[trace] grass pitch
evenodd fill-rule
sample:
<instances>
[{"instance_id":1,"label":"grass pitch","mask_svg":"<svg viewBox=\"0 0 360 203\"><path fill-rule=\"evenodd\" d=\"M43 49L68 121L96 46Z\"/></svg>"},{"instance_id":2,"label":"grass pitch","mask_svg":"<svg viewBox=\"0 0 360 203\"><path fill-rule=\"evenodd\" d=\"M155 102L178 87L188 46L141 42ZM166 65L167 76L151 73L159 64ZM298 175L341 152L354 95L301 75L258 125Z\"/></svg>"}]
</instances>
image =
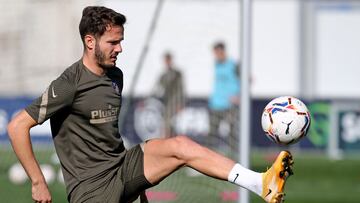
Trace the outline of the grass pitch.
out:
<instances>
[{"instance_id":1,"label":"grass pitch","mask_svg":"<svg viewBox=\"0 0 360 203\"><path fill-rule=\"evenodd\" d=\"M293 154L295 162L294 169L294 176L289 177L286 187L286 202L293 203L356 203L360 202L360 159L355 156L348 156L342 160L336 161L328 160L322 153L305 153L300 151ZM238 197L236 193L237 187L225 182L208 178L185 168L180 170L165 180L157 186L148 191L148 195L152 202L190 203L207 202L205 203L235 202ZM0 202L13 203L22 203L33 202L31 198L31 187L29 182L22 185L15 185L10 182L8 178L8 170L11 165L16 162L15 156L10 148L1 146L0 151ZM251 159L252 169L259 171L263 171L270 166L276 154L271 152L259 152L253 149ZM64 185L57 180L49 185L53 198L53 203L67 203ZM35 151L40 163L49 163L54 167L55 171L59 171L59 166L51 162L51 157L54 152L53 149L40 149ZM258 197L251 194L251 203L257 203L264 202Z\"/></svg>"}]
</instances>

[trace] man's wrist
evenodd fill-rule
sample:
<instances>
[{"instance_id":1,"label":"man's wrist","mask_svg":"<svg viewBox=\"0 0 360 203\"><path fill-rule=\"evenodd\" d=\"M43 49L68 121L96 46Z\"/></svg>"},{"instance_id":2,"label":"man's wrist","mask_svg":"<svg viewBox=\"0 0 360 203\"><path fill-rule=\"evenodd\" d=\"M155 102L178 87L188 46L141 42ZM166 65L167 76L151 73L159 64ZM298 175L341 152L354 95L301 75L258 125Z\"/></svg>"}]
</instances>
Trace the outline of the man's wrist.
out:
<instances>
[{"instance_id":1,"label":"man's wrist","mask_svg":"<svg viewBox=\"0 0 360 203\"><path fill-rule=\"evenodd\" d=\"M45 177L41 177L37 178L31 178L31 181L32 185L36 186L37 185L44 184L45 183L46 185L46 182L44 178Z\"/></svg>"}]
</instances>

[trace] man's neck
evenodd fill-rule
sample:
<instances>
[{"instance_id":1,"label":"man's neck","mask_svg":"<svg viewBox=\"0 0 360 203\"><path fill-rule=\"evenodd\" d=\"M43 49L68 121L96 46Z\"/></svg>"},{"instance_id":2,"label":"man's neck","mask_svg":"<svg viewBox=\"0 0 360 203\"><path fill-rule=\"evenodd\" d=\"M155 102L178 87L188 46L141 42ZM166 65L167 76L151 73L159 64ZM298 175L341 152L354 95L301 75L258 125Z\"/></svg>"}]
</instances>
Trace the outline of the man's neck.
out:
<instances>
[{"instance_id":1,"label":"man's neck","mask_svg":"<svg viewBox=\"0 0 360 203\"><path fill-rule=\"evenodd\" d=\"M103 76L105 74L105 70L97 64L95 59L94 59L90 56L88 54L84 53L82 60L85 67L95 74L101 76Z\"/></svg>"}]
</instances>

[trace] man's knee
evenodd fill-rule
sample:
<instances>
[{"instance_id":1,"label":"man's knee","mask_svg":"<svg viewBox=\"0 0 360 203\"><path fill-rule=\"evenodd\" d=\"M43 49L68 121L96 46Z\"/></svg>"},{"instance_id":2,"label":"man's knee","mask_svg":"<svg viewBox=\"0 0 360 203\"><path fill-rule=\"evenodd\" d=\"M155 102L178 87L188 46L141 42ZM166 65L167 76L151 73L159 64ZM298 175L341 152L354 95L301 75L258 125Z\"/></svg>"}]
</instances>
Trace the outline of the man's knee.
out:
<instances>
[{"instance_id":1,"label":"man's knee","mask_svg":"<svg viewBox=\"0 0 360 203\"><path fill-rule=\"evenodd\" d=\"M192 152L193 152L196 147L198 147L198 144L197 144L192 140L188 137L183 135L181 135L173 138L173 149L175 149L175 155L177 158L186 162L189 158L190 159L193 154Z\"/></svg>"},{"instance_id":2,"label":"man's knee","mask_svg":"<svg viewBox=\"0 0 360 203\"><path fill-rule=\"evenodd\" d=\"M194 144L194 141L193 141L188 137L184 135L181 135L177 136L173 138L175 143L177 146L183 148L181 147L186 147L186 146Z\"/></svg>"}]
</instances>

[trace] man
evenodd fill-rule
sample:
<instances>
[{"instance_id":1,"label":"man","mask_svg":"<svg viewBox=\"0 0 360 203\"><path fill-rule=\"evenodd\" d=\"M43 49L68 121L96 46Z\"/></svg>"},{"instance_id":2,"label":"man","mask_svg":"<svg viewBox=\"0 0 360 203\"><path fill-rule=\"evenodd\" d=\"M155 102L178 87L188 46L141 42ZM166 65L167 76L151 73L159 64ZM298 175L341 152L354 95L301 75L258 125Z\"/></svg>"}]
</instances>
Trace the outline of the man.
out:
<instances>
[{"instance_id":1,"label":"man","mask_svg":"<svg viewBox=\"0 0 360 203\"><path fill-rule=\"evenodd\" d=\"M8 125L8 131L13 148L16 154L31 180L32 188L32 197L35 202L46 203L51 202L51 196L43 175L33 153L29 132L30 128L50 118L52 132L56 150L60 160L65 182L69 202L131 202L149 187L155 185L182 166L190 167L212 177L228 181L250 190L261 196L268 202L280 202L283 196L283 189L286 179L291 173L292 158L289 152L281 152L272 167L265 173L257 173L245 168L231 160L197 144L184 136L178 136L171 138L150 140L129 150L125 150L118 128L117 120L121 104L122 78L122 72L115 65L118 54L122 52L121 42L124 38L124 24L126 20L125 16L105 7L85 7L79 27L80 33L84 46L83 57L68 68L56 79L40 97L16 116Z\"/></svg>"},{"instance_id":2,"label":"man","mask_svg":"<svg viewBox=\"0 0 360 203\"><path fill-rule=\"evenodd\" d=\"M165 137L171 137L176 135L172 126L172 120L175 115L184 107L185 103L184 91L183 86L183 80L181 72L177 70L174 66L173 62L173 58L172 53L168 52L164 54L164 58L165 70L160 77L157 84L156 89L156 96L161 98L163 102L164 106L164 131Z\"/></svg>"},{"instance_id":3,"label":"man","mask_svg":"<svg viewBox=\"0 0 360 203\"><path fill-rule=\"evenodd\" d=\"M219 127L221 122L226 121L229 126L228 140L227 144L230 146L233 151L237 151L237 141L236 136L238 112L240 90L239 71L238 64L233 60L227 57L225 45L223 42L217 42L213 47L213 51L215 59L215 71L214 69L215 76L212 95L210 96L209 103L210 117L209 121L210 129L209 135L211 144L214 145L220 139L219 132Z\"/></svg>"}]
</instances>

